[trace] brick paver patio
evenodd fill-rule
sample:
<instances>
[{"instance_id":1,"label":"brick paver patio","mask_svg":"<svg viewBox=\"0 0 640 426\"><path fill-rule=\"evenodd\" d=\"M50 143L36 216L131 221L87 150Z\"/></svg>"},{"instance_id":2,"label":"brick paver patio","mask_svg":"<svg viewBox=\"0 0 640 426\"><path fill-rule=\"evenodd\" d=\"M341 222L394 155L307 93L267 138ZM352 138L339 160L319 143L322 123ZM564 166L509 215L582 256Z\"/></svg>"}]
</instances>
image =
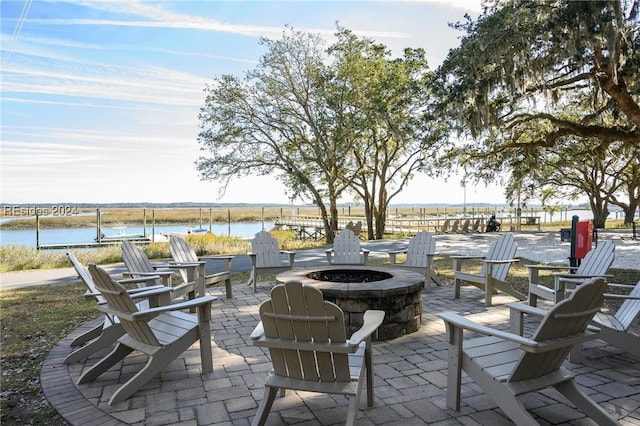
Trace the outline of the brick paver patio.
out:
<instances>
[{"instance_id":1,"label":"brick paver patio","mask_svg":"<svg viewBox=\"0 0 640 426\"><path fill-rule=\"evenodd\" d=\"M222 288L212 290L220 298L213 305L212 330L214 373L201 377L198 347L194 346L127 401L109 407L107 402L113 390L146 361L143 357L131 356L90 384L79 386L75 384L84 367L95 362L101 353L83 362L67 366L61 362L70 351L69 341L96 322L85 324L58 344L44 362L41 375L42 386L47 398L57 411L73 425L250 425L262 396L264 380L271 365L263 349L247 345L247 338L258 321L257 306L268 297L270 283L260 283L256 294L246 285L235 285L233 299L225 299ZM481 389L468 378L463 378L461 412L447 409L445 403L447 368L444 324L435 314L448 310L472 316L476 321L504 329L508 328L508 310L503 304L515 300L502 294L494 298L494 307L483 306L481 291L464 286L461 299L453 300L451 286L444 285L429 292L423 290L424 313L420 330L410 335L374 344L375 382L376 401L374 407L368 408L363 399L358 423L362 425L507 425L512 424ZM623 425L640 425L640 360L598 340L587 343L583 364L565 363L589 395L606 409L616 414ZM289 391L286 397L277 398L267 424L274 425L343 425L347 407L347 398ZM585 425L595 424L552 389L528 395L524 403L542 425Z\"/></svg>"}]
</instances>

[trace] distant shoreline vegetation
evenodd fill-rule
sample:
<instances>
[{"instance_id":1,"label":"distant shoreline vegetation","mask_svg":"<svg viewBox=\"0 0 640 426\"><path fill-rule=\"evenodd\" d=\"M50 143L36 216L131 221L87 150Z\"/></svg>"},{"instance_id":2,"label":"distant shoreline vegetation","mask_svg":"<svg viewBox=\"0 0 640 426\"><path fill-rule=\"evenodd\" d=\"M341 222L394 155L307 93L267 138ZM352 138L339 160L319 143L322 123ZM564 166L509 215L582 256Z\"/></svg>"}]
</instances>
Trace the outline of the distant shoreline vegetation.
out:
<instances>
[{"instance_id":1,"label":"distant shoreline vegetation","mask_svg":"<svg viewBox=\"0 0 640 426\"><path fill-rule=\"evenodd\" d=\"M256 204L152 203L119 203L105 204L83 203L66 203L48 204L44 203L24 204L15 204L1 203L0 208L0 230L20 230L36 228L36 215L38 215L38 226L43 229L93 227L98 226L98 212L101 227L127 226L180 225L198 227L211 223L227 223L273 221L279 217L302 216L319 216L320 212L316 206L273 204L268 205ZM515 214L515 209L506 204L475 203L471 204L400 204L389 206L388 218L409 217L424 217L461 214L466 211L468 215L487 216L494 213L501 215ZM364 217L364 206L352 204L339 205L339 215L343 217ZM522 215L541 215L541 206L532 206L522 209ZM565 206L556 209L554 215L569 209L582 209L578 206Z\"/></svg>"}]
</instances>

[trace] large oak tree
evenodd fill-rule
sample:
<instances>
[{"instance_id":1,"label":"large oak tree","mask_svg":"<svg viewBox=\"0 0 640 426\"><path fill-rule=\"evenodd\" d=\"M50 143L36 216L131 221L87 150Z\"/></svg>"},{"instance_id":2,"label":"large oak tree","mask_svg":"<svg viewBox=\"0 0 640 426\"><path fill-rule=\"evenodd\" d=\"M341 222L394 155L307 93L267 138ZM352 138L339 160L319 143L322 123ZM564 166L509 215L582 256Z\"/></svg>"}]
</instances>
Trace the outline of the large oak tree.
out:
<instances>
[{"instance_id":1,"label":"large oak tree","mask_svg":"<svg viewBox=\"0 0 640 426\"><path fill-rule=\"evenodd\" d=\"M438 71L442 91L440 109L460 135L467 135L467 142L452 149L450 158L463 163L468 170L476 170L476 179L495 180L496 171L503 171L517 184L522 174L512 167L523 160L533 164L559 145L564 145L565 166L570 166L573 160L590 152L581 151L584 145L603 152L610 144L633 146L640 143L640 36L638 0L590 1L496 1L485 2L485 11L478 19L456 24L457 28L465 32L459 47L451 51ZM604 194L584 193L594 199ZM599 144L600 148L593 148L593 141ZM589 139L589 144L576 142ZM629 202L637 205L637 199Z\"/></svg>"}]
</instances>

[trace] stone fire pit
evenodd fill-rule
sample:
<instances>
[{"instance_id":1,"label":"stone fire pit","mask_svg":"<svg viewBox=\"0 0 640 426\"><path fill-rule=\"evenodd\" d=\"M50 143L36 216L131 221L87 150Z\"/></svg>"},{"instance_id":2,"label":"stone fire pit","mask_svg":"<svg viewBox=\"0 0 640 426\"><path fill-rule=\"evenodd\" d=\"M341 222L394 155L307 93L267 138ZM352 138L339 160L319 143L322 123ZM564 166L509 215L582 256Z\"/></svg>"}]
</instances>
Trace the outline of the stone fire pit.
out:
<instances>
[{"instance_id":1,"label":"stone fire pit","mask_svg":"<svg viewBox=\"0 0 640 426\"><path fill-rule=\"evenodd\" d=\"M294 280L316 287L322 291L324 299L335 303L344 311L348 337L361 326L364 312L368 309L380 309L386 312L383 324L379 327L376 340L387 340L415 332L420 328L422 316L422 300L421 291L424 285L424 275L409 270L361 265L334 265L294 269L278 274L276 278L278 283Z\"/></svg>"}]
</instances>

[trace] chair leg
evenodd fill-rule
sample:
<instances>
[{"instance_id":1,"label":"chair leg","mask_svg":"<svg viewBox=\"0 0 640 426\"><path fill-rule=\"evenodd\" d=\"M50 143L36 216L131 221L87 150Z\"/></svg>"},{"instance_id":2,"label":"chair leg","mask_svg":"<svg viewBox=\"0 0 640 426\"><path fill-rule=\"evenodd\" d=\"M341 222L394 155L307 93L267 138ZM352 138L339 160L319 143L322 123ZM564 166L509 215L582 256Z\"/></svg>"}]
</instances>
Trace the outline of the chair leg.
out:
<instances>
[{"instance_id":1,"label":"chair leg","mask_svg":"<svg viewBox=\"0 0 640 426\"><path fill-rule=\"evenodd\" d=\"M262 401L261 402L254 418L252 422L252 426L261 426L265 424L268 414L274 401L278 391L277 387L266 386Z\"/></svg>"},{"instance_id":2,"label":"chair leg","mask_svg":"<svg viewBox=\"0 0 640 426\"><path fill-rule=\"evenodd\" d=\"M225 280L226 293L226 297L228 298L232 298L232 286L231 279L229 278Z\"/></svg>"},{"instance_id":3,"label":"chair leg","mask_svg":"<svg viewBox=\"0 0 640 426\"><path fill-rule=\"evenodd\" d=\"M493 400L497 403L500 409L518 426L539 426L539 423L537 422L518 398L509 392L501 392L500 395L491 395Z\"/></svg>"},{"instance_id":4,"label":"chair leg","mask_svg":"<svg viewBox=\"0 0 640 426\"><path fill-rule=\"evenodd\" d=\"M110 368L118 362L125 358L125 357L134 350L120 343L118 343L114 349L97 363L82 374L78 380L78 384L83 384L92 381Z\"/></svg>"},{"instance_id":5,"label":"chair leg","mask_svg":"<svg viewBox=\"0 0 640 426\"><path fill-rule=\"evenodd\" d=\"M74 339L70 344L71 347L74 347L82 345L94 339L100 335L104 326L104 322L99 325L86 332L79 336Z\"/></svg>"},{"instance_id":6,"label":"chair leg","mask_svg":"<svg viewBox=\"0 0 640 426\"><path fill-rule=\"evenodd\" d=\"M90 355L112 344L124 334L124 329L121 324L117 323L115 324L103 329L101 334L95 339L84 346L74 351L65 358L64 363L67 364L76 362L86 358Z\"/></svg>"},{"instance_id":7,"label":"chair leg","mask_svg":"<svg viewBox=\"0 0 640 426\"><path fill-rule=\"evenodd\" d=\"M109 406L123 401L127 399L141 387L162 370L173 358L164 356L163 354L156 356L150 356L145 366L128 381L114 392L109 402Z\"/></svg>"},{"instance_id":8,"label":"chair leg","mask_svg":"<svg viewBox=\"0 0 640 426\"><path fill-rule=\"evenodd\" d=\"M573 379L554 385L555 388L599 425L602 426L615 425L619 426L621 424L582 391L578 387L574 379Z\"/></svg>"}]
</instances>

